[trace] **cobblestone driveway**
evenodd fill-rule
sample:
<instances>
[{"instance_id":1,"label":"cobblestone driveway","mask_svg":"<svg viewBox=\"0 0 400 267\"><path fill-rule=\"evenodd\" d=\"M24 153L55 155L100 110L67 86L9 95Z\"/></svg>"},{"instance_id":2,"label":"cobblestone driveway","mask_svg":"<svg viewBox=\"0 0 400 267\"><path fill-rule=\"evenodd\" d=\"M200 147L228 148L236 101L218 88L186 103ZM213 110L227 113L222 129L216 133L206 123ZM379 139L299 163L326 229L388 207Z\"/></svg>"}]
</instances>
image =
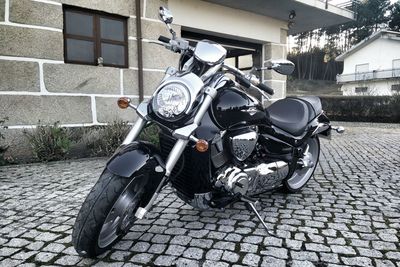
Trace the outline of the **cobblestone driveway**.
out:
<instances>
[{"instance_id":1,"label":"cobblestone driveway","mask_svg":"<svg viewBox=\"0 0 400 267\"><path fill-rule=\"evenodd\" d=\"M232 265L261 266L331 266L340 265L363 266L400 266L400 127L388 129L353 127L344 136L335 136L332 141L322 141L323 148L319 166L316 171L315 177L300 194L286 195L278 192L262 195L263 214L268 225L280 238L268 237L253 214L246 210L243 204L239 203L224 211L197 211L176 198L168 188L164 190L157 204L146 220L141 220L114 249L97 260L79 258L71 245L71 229L79 207L103 168L105 160L101 159L6 167L0 168L0 266L70 265L123 266L149 265L226 266Z\"/></svg>"}]
</instances>

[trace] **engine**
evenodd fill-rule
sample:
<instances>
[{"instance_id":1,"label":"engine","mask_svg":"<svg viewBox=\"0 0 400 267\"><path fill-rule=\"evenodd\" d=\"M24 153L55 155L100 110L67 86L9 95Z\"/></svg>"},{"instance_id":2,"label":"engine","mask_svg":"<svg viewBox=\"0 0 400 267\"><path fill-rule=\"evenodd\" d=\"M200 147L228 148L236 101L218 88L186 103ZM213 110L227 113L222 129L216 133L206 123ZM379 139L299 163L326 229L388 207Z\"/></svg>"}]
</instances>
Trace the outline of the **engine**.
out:
<instances>
[{"instance_id":1,"label":"engine","mask_svg":"<svg viewBox=\"0 0 400 267\"><path fill-rule=\"evenodd\" d=\"M217 173L216 186L224 189L233 194L251 195L263 192L274 188L280 185L282 181L289 173L289 168L287 163L283 161L280 161L265 163L265 157L261 156L257 156L256 149L258 137L258 127L247 127L242 129L234 131L229 138L229 142L231 153L238 162L236 164L232 164L224 168Z\"/></svg>"},{"instance_id":2,"label":"engine","mask_svg":"<svg viewBox=\"0 0 400 267\"><path fill-rule=\"evenodd\" d=\"M232 133L231 137L229 138L230 142L231 152L232 154L237 160L242 161L246 160L252 153L257 143L258 137L258 131L257 127L246 127L246 128L238 130Z\"/></svg>"},{"instance_id":3,"label":"engine","mask_svg":"<svg viewBox=\"0 0 400 267\"><path fill-rule=\"evenodd\" d=\"M279 186L284 178L289 174L289 167L287 163L282 161L277 161L270 163L261 163L241 169L235 166L230 166L223 169L217 177L216 186L224 189L234 194L239 193L243 195L255 195L275 188Z\"/></svg>"}]
</instances>

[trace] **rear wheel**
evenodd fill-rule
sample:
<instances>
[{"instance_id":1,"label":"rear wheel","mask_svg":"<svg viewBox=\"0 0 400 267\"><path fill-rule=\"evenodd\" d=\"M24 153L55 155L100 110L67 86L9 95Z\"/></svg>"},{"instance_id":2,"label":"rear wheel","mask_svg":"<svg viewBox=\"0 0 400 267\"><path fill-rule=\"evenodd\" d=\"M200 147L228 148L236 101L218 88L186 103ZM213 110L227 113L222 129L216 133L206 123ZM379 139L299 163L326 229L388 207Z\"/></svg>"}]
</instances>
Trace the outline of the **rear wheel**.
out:
<instances>
[{"instance_id":1,"label":"rear wheel","mask_svg":"<svg viewBox=\"0 0 400 267\"><path fill-rule=\"evenodd\" d=\"M135 219L134 215L140 203L141 198L144 192L145 182L144 176L138 176L132 179L118 176L111 173L105 170L87 197L82 206L77 217L73 230L72 237L72 242L79 255L86 257L94 257L107 251L114 244L124 236L134 223Z\"/></svg>"},{"instance_id":2,"label":"rear wheel","mask_svg":"<svg viewBox=\"0 0 400 267\"><path fill-rule=\"evenodd\" d=\"M305 186L312 176L317 166L319 160L320 148L320 144L318 136L310 138L307 142L308 148L308 155L309 159L313 162L313 166L309 168L307 167L298 167L293 173L290 178L286 179L284 182L284 187L285 191L292 193L298 192Z\"/></svg>"}]
</instances>

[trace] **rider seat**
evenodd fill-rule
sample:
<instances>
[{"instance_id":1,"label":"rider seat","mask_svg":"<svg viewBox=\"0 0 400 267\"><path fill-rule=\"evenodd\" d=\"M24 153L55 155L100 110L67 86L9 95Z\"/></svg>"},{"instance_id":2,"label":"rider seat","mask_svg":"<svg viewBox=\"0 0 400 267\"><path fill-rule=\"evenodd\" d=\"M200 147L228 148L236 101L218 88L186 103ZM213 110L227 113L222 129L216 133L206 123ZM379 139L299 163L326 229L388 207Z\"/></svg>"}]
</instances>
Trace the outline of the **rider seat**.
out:
<instances>
[{"instance_id":1,"label":"rider seat","mask_svg":"<svg viewBox=\"0 0 400 267\"><path fill-rule=\"evenodd\" d=\"M307 96L305 97L289 97L275 102L270 106L266 110L268 116L270 120L271 124L295 136L301 136L305 132L308 125L312 120L322 112L322 106L319 98L312 96Z\"/></svg>"}]
</instances>

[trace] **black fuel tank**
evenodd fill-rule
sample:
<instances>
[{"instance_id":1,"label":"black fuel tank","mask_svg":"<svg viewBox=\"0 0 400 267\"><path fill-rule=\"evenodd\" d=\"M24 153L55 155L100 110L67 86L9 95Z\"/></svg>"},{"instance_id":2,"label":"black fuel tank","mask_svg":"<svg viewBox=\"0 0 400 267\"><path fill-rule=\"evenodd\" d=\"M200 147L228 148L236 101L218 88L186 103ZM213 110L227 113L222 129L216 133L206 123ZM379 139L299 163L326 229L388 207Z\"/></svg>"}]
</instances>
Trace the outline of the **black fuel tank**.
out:
<instances>
[{"instance_id":1,"label":"black fuel tank","mask_svg":"<svg viewBox=\"0 0 400 267\"><path fill-rule=\"evenodd\" d=\"M224 129L240 126L263 124L267 122L266 114L262 106L259 101L237 88L231 86L229 87L221 88L213 102L212 107L213 116L219 126Z\"/></svg>"}]
</instances>

